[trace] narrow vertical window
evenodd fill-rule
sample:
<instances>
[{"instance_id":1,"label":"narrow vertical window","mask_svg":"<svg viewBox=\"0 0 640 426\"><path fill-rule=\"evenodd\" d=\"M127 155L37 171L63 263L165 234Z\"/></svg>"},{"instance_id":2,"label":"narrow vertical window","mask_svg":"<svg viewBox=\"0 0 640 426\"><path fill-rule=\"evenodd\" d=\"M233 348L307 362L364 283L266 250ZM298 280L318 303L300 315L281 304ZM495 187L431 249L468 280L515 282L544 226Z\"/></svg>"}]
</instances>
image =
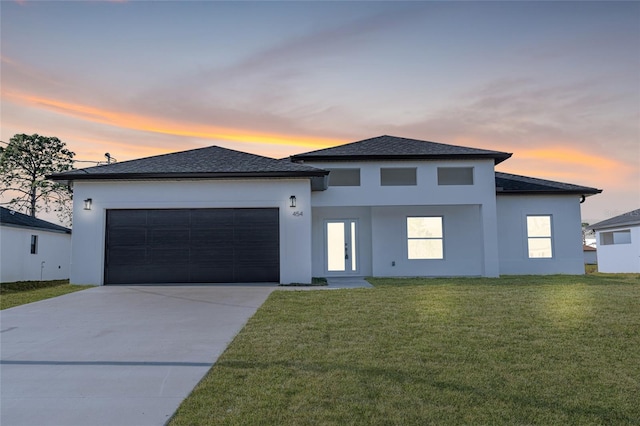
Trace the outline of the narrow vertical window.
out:
<instances>
[{"instance_id":1,"label":"narrow vertical window","mask_svg":"<svg viewBox=\"0 0 640 426\"><path fill-rule=\"evenodd\" d=\"M30 253L33 254L37 254L38 238L38 236L36 235L31 235Z\"/></svg>"},{"instance_id":2,"label":"narrow vertical window","mask_svg":"<svg viewBox=\"0 0 640 426\"><path fill-rule=\"evenodd\" d=\"M541 215L537 216L527 216L528 258L552 258L552 240L551 217L550 215Z\"/></svg>"},{"instance_id":3,"label":"narrow vertical window","mask_svg":"<svg viewBox=\"0 0 640 426\"><path fill-rule=\"evenodd\" d=\"M442 217L407 217L407 237L408 259L443 259L443 234Z\"/></svg>"}]
</instances>

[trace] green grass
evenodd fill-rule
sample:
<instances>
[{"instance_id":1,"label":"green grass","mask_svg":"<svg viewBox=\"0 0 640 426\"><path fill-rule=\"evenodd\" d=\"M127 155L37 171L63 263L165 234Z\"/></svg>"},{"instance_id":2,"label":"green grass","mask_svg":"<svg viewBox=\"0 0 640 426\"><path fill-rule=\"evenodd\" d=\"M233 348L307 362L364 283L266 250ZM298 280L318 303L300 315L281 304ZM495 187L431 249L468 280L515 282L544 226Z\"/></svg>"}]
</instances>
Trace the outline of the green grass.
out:
<instances>
[{"instance_id":1,"label":"green grass","mask_svg":"<svg viewBox=\"0 0 640 426\"><path fill-rule=\"evenodd\" d=\"M89 286L71 285L68 280L54 280L52 281L27 281L7 283L0 283L0 310L38 301L89 288L94 286Z\"/></svg>"},{"instance_id":2,"label":"green grass","mask_svg":"<svg viewBox=\"0 0 640 426\"><path fill-rule=\"evenodd\" d=\"M170 425L229 424L325 425L522 424L637 424L640 420L640 275L597 275L582 276L508 277L494 279L371 279L375 289L298 292L274 291L172 418Z\"/></svg>"}]
</instances>

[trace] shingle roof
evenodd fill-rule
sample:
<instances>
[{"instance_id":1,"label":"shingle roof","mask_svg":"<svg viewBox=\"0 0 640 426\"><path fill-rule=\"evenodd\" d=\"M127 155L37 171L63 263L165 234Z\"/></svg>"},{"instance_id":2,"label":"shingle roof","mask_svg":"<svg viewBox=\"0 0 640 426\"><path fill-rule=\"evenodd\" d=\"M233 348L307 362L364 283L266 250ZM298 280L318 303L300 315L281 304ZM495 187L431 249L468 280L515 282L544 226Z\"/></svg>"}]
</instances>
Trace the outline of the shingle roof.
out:
<instances>
[{"instance_id":1,"label":"shingle roof","mask_svg":"<svg viewBox=\"0 0 640 426\"><path fill-rule=\"evenodd\" d=\"M592 225L587 228L589 229L598 230L607 228L611 228L623 226L638 225L640 224L640 208L632 211L610 218Z\"/></svg>"},{"instance_id":2,"label":"shingle roof","mask_svg":"<svg viewBox=\"0 0 640 426\"><path fill-rule=\"evenodd\" d=\"M48 176L50 179L62 181L96 179L133 179L156 178L219 178L242 177L304 177L323 176L329 173L323 170L304 165L292 163L287 160L279 160L229 149L216 146L155 156L139 159L69 171Z\"/></svg>"},{"instance_id":3,"label":"shingle roof","mask_svg":"<svg viewBox=\"0 0 640 426\"><path fill-rule=\"evenodd\" d=\"M42 229L67 233L71 233L71 229L66 228L52 223L2 207L0 207L0 225L11 225L21 227Z\"/></svg>"},{"instance_id":4,"label":"shingle roof","mask_svg":"<svg viewBox=\"0 0 640 426\"><path fill-rule=\"evenodd\" d=\"M560 182L499 172L495 172L496 190L497 194L529 194L533 193L540 194L555 194L559 193L585 195L586 196L601 193L602 190L594 188Z\"/></svg>"},{"instance_id":5,"label":"shingle roof","mask_svg":"<svg viewBox=\"0 0 640 426\"><path fill-rule=\"evenodd\" d=\"M333 161L397 159L409 160L414 159L467 159L490 158L497 164L509 158L513 154L497 151L493 151L445 144L420 140L385 135L342 145L295 155L291 157L292 161L310 160L321 161Z\"/></svg>"}]
</instances>

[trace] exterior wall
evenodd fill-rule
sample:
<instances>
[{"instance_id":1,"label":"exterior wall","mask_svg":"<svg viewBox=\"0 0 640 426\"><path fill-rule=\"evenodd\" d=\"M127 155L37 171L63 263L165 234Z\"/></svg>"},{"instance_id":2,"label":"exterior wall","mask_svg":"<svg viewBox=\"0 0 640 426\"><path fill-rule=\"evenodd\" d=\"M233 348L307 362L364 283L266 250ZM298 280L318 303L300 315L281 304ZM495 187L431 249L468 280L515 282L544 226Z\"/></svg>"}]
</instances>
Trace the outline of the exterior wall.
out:
<instances>
[{"instance_id":1,"label":"exterior wall","mask_svg":"<svg viewBox=\"0 0 640 426\"><path fill-rule=\"evenodd\" d=\"M597 245L598 271L608 273L640 273L640 225L615 228L605 229L596 231ZM629 229L631 234L631 244L622 244L604 245L600 244L600 236L601 232L608 232L622 230Z\"/></svg>"},{"instance_id":2,"label":"exterior wall","mask_svg":"<svg viewBox=\"0 0 640 426\"><path fill-rule=\"evenodd\" d=\"M0 270L0 282L29 281L69 279L71 244L71 235L65 233L42 230L42 229L7 226L0 226L0 257L1 261ZM38 235L38 245L36 254L30 254L31 240L31 235Z\"/></svg>"},{"instance_id":3,"label":"exterior wall","mask_svg":"<svg viewBox=\"0 0 640 426\"><path fill-rule=\"evenodd\" d=\"M320 277L331 276L332 274L327 272L326 268L327 262L327 255L325 247L325 224L327 220L336 219L355 219L357 223L357 258L358 270L354 275L363 276L370 276L373 274L372 263L372 242L371 207L335 207L325 208L321 207L319 208L313 208L312 235L313 247L312 251L313 267L313 276Z\"/></svg>"},{"instance_id":4,"label":"exterior wall","mask_svg":"<svg viewBox=\"0 0 640 426\"><path fill-rule=\"evenodd\" d=\"M378 207L372 208L372 241L373 275L380 277L407 276L484 276L484 256L480 207L476 205L465 206L412 206ZM412 260L408 259L406 220L407 216L443 216L444 259Z\"/></svg>"},{"instance_id":5,"label":"exterior wall","mask_svg":"<svg viewBox=\"0 0 640 426\"><path fill-rule=\"evenodd\" d=\"M270 180L202 180L160 181L127 181L107 182L77 181L74 185L74 224L71 275L71 283L102 285L104 281L106 210L111 209L213 208L280 208L280 283L308 283L311 279L311 232L310 183L308 179L276 179ZM92 198L92 210L83 210L83 200L87 198ZM297 199L297 208L289 207L289 198L293 194Z\"/></svg>"},{"instance_id":6,"label":"exterior wall","mask_svg":"<svg viewBox=\"0 0 640 426\"><path fill-rule=\"evenodd\" d=\"M330 187L325 191L314 192L312 196L312 207L354 206L437 205L495 204L495 178L493 160L463 161L454 161L398 161L354 162L317 162L305 161L306 165L321 168L361 168L361 185L356 187ZM465 185L457 186L451 185L437 186L437 168L442 166L449 167L474 167L474 185ZM417 168L417 186L380 186L380 168L394 168L392 167L405 168L413 167Z\"/></svg>"},{"instance_id":7,"label":"exterior wall","mask_svg":"<svg viewBox=\"0 0 640 426\"><path fill-rule=\"evenodd\" d=\"M361 260L363 268L362 275L368 275L367 265L372 265L371 273L376 276L455 275L499 276L499 266L494 164L493 160L476 160L472 161L380 161L358 162L318 162L306 161L305 164L321 168L361 168L360 186L350 187L330 187L325 191L312 193L312 205L314 209L314 275L325 269L323 248L324 236L317 230L322 228L322 220L326 220L331 209L339 215L347 212L335 208L371 208L370 213L355 217L362 221L361 229L371 221L371 261ZM445 243L445 261L407 261L406 246L406 215L439 214L445 215L445 230L450 237ZM380 171L381 167L415 167L417 171L417 184L413 186L380 186ZM437 185L437 167L474 167L474 185ZM462 244L459 235L468 231L467 243ZM386 226L395 230L387 236ZM386 237L392 238L394 243L391 247ZM463 220L471 220L472 228ZM391 261L396 261L396 267L391 267ZM381 207L395 207L387 211ZM316 222L316 211L320 216Z\"/></svg>"},{"instance_id":8,"label":"exterior wall","mask_svg":"<svg viewBox=\"0 0 640 426\"><path fill-rule=\"evenodd\" d=\"M584 256L582 248L581 219L579 203L579 196L573 195L503 195L497 197L498 231L500 262L500 274L584 274ZM526 219L527 215L552 215L552 258L528 258L527 230Z\"/></svg>"}]
</instances>

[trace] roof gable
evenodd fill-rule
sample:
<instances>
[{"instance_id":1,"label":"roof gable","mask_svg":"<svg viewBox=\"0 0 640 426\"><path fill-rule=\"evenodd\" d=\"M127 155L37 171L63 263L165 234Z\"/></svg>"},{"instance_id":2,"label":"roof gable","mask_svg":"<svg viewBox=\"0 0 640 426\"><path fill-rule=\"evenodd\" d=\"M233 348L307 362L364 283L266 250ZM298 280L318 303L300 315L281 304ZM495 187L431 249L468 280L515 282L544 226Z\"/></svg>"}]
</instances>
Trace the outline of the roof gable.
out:
<instances>
[{"instance_id":1,"label":"roof gable","mask_svg":"<svg viewBox=\"0 0 640 426\"><path fill-rule=\"evenodd\" d=\"M498 195L503 194L558 194L562 193L567 194L576 194L586 196L601 193L602 190L594 188L536 178L505 173L501 172L495 172L495 177L496 192Z\"/></svg>"},{"instance_id":2,"label":"roof gable","mask_svg":"<svg viewBox=\"0 0 640 426\"><path fill-rule=\"evenodd\" d=\"M71 229L27 215L2 207L0 207L0 225L10 225L20 227L39 229L68 233L71 233Z\"/></svg>"},{"instance_id":3,"label":"roof gable","mask_svg":"<svg viewBox=\"0 0 640 426\"><path fill-rule=\"evenodd\" d=\"M611 228L623 226L629 226L640 225L640 208L611 218L610 218L592 225L587 228L589 229L598 230L607 228Z\"/></svg>"},{"instance_id":4,"label":"roof gable","mask_svg":"<svg viewBox=\"0 0 640 426\"><path fill-rule=\"evenodd\" d=\"M338 146L290 156L292 161L302 161L306 160L323 161L385 160L400 159L404 160L421 159L477 159L481 158L494 159L495 165L509 158L513 154L497 151L493 151L445 144L427 141L385 135Z\"/></svg>"},{"instance_id":5,"label":"roof gable","mask_svg":"<svg viewBox=\"0 0 640 426\"><path fill-rule=\"evenodd\" d=\"M49 176L55 180L120 179L165 178L201 178L258 177L276 177L325 176L327 172L319 169L304 165L292 163L287 160L279 160L216 146L166 154L139 159L69 171Z\"/></svg>"}]
</instances>

